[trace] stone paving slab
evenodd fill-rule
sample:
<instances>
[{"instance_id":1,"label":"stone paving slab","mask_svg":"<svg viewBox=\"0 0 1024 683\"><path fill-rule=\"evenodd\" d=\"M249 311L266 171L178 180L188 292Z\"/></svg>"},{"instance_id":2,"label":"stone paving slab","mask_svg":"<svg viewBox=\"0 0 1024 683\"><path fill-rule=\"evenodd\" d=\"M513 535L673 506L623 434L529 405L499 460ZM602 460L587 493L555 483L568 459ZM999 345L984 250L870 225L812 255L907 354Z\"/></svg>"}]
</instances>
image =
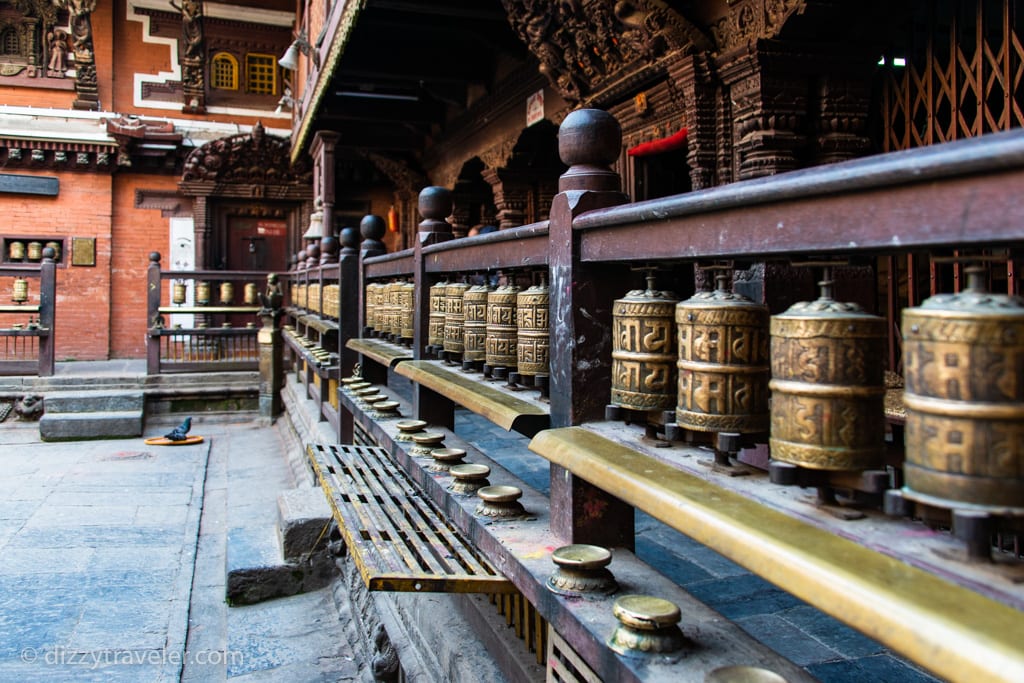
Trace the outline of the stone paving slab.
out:
<instances>
[{"instance_id":1,"label":"stone paving slab","mask_svg":"<svg viewBox=\"0 0 1024 683\"><path fill-rule=\"evenodd\" d=\"M172 449L147 448L141 439L42 444L33 424L34 439L28 437L28 427L0 425L0 468L14 475L5 477L0 489L4 501L0 516L0 681L177 681L185 646L189 595L208 444Z\"/></svg>"}]
</instances>

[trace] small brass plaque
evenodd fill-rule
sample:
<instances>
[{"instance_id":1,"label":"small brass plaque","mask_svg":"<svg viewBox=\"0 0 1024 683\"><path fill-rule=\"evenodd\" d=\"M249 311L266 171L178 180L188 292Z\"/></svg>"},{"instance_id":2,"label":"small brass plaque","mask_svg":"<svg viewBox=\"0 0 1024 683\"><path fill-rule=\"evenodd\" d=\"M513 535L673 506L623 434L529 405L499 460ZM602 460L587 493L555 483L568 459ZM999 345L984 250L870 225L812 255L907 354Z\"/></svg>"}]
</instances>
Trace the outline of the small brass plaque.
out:
<instances>
[{"instance_id":1,"label":"small brass plaque","mask_svg":"<svg viewBox=\"0 0 1024 683\"><path fill-rule=\"evenodd\" d=\"M86 238L72 237L72 255L71 264L74 266L96 266L96 238Z\"/></svg>"}]
</instances>

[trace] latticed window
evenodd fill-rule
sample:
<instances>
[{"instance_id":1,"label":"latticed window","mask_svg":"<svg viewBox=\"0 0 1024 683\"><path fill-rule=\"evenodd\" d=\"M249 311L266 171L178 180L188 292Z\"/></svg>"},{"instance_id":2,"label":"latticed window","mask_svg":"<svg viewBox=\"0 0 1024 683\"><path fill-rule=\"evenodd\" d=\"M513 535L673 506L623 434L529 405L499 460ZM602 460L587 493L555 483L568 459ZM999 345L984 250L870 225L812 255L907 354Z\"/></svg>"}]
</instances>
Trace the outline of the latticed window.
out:
<instances>
[{"instance_id":1,"label":"latticed window","mask_svg":"<svg viewBox=\"0 0 1024 683\"><path fill-rule=\"evenodd\" d=\"M18 36L16 29L12 27L4 30L0 34L0 54L7 55L20 55Z\"/></svg>"},{"instance_id":2,"label":"latticed window","mask_svg":"<svg viewBox=\"0 0 1024 683\"><path fill-rule=\"evenodd\" d=\"M277 68L275 56L271 55L251 53L246 56L246 88L249 93L273 95L277 93Z\"/></svg>"},{"instance_id":3,"label":"latticed window","mask_svg":"<svg viewBox=\"0 0 1024 683\"><path fill-rule=\"evenodd\" d=\"M211 86L216 89L238 90L238 64L236 59L232 55L225 53L218 53L213 58L211 66Z\"/></svg>"},{"instance_id":4,"label":"latticed window","mask_svg":"<svg viewBox=\"0 0 1024 683\"><path fill-rule=\"evenodd\" d=\"M935 3L918 3L911 18L912 24L902 44L897 44L880 62L883 77L882 102L882 150L893 151L971 137L1024 125L1021 87L1024 76L1024 0L943 0Z\"/></svg>"}]
</instances>

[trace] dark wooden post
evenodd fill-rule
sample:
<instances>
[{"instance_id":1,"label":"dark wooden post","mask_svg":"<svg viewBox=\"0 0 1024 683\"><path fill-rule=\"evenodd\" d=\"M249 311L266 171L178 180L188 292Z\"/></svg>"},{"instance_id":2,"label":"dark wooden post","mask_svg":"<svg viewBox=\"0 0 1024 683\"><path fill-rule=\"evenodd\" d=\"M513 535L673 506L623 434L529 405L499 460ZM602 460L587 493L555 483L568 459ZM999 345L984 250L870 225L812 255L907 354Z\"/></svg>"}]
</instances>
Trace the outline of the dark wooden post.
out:
<instances>
[{"instance_id":1,"label":"dark wooden post","mask_svg":"<svg viewBox=\"0 0 1024 683\"><path fill-rule=\"evenodd\" d=\"M260 377L259 392L259 409L261 419L271 422L283 411L283 403L281 393L284 381L283 352L283 343L279 327L279 322L284 312L281 308L283 297L277 274L272 273L267 276L267 290L261 309L258 313L262 326L257 335Z\"/></svg>"},{"instance_id":2,"label":"dark wooden post","mask_svg":"<svg viewBox=\"0 0 1024 683\"><path fill-rule=\"evenodd\" d=\"M56 276L55 251L50 247L46 247L42 253L43 257L40 268L40 307L38 324L42 328L47 329L48 333L38 338L38 376L52 376L54 372L54 333L56 286Z\"/></svg>"},{"instance_id":3,"label":"dark wooden post","mask_svg":"<svg viewBox=\"0 0 1024 683\"><path fill-rule=\"evenodd\" d=\"M350 339L359 338L362 318L360 314L362 298L360 283L361 275L358 231L352 227L344 227L341 232L340 238L341 246L339 257L338 279L339 289L338 345L340 377L350 376L357 361L357 354L347 348L347 343ZM339 443L347 444L352 443L353 431L352 415L339 403Z\"/></svg>"},{"instance_id":4,"label":"dark wooden post","mask_svg":"<svg viewBox=\"0 0 1024 683\"><path fill-rule=\"evenodd\" d=\"M611 115L601 110L576 110L567 116L559 130L559 154L570 169L559 179L559 193L552 202L549 232L551 355L550 406L552 427L567 427L603 418L603 409L610 391L611 312L614 299L623 293L614 291L615 281L579 260L579 241L573 230L573 218L586 211L625 203L628 199L620 190L620 177L608 167L621 155L621 127ZM551 530L568 543L584 543L633 548L633 508L558 466L551 465Z\"/></svg>"},{"instance_id":5,"label":"dark wooden post","mask_svg":"<svg viewBox=\"0 0 1024 683\"><path fill-rule=\"evenodd\" d=\"M424 247L453 239L452 226L444 219L452 213L452 192L445 187L431 186L425 188L419 193L418 210L424 221L420 223L414 250L414 308L415 314L413 348L413 357L418 360L422 358L426 344L429 318L429 289L431 285L427 276L422 250ZM417 383L413 383L413 414L434 425L454 428L454 405L450 400Z\"/></svg>"},{"instance_id":6,"label":"dark wooden post","mask_svg":"<svg viewBox=\"0 0 1024 683\"><path fill-rule=\"evenodd\" d=\"M161 269L160 265L161 255L157 252L151 252L149 256L150 263L147 272L147 314L146 319L147 331L147 374L155 375L160 373L160 348L161 338L148 333L152 329L161 325L159 310L162 293Z\"/></svg>"}]
</instances>

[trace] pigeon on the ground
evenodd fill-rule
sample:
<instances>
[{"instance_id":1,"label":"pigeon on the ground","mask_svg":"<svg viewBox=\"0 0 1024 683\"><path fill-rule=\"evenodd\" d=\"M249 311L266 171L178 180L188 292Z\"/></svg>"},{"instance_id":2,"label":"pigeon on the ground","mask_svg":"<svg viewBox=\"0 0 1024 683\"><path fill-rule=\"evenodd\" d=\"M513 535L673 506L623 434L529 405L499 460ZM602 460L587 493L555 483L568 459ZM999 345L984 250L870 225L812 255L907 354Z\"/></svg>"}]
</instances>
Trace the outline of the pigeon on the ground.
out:
<instances>
[{"instance_id":1,"label":"pigeon on the ground","mask_svg":"<svg viewBox=\"0 0 1024 683\"><path fill-rule=\"evenodd\" d=\"M182 441L186 439L191 426L191 417L186 417L182 424L176 427L170 432L164 435L164 437L172 441Z\"/></svg>"}]
</instances>

